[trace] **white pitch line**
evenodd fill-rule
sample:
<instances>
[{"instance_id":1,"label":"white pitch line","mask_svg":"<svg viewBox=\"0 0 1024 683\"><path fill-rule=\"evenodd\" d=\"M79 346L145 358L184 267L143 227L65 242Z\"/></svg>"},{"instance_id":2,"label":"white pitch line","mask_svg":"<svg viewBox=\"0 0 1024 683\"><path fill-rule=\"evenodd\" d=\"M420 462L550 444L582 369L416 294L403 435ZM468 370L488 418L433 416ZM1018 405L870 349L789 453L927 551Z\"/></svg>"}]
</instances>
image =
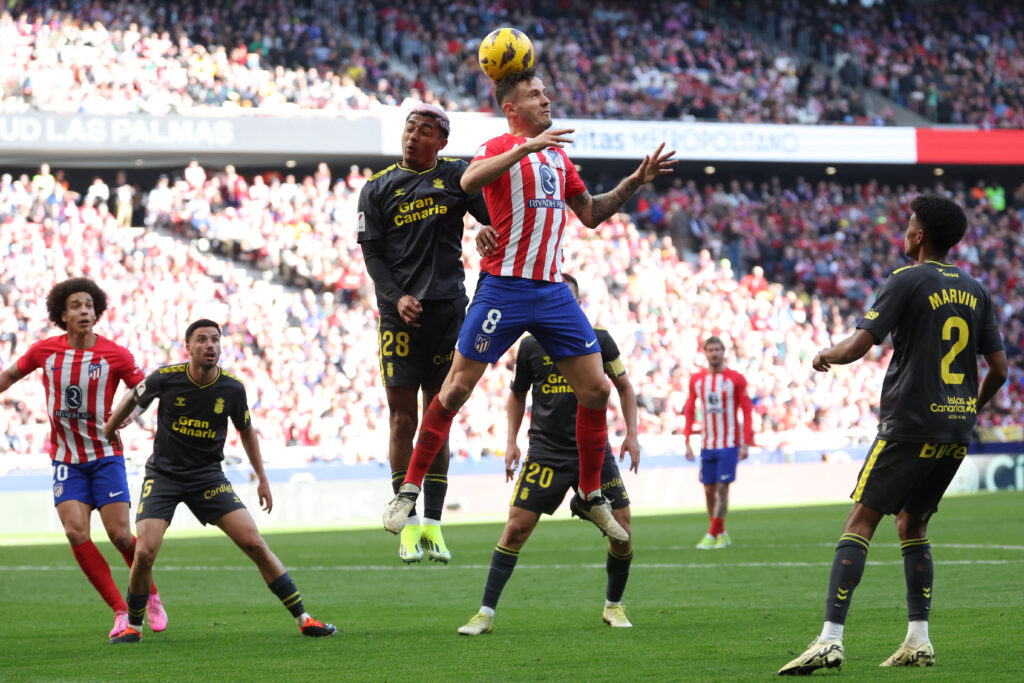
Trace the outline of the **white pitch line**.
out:
<instances>
[{"instance_id":1,"label":"white pitch line","mask_svg":"<svg viewBox=\"0 0 1024 683\"><path fill-rule=\"evenodd\" d=\"M831 567L832 562L742 562L738 563L632 563L631 569L711 569L718 570L732 568L808 568ZM418 571L411 566L391 565L340 565L336 566L289 566L290 570L325 572L406 571ZM207 571L250 572L256 571L254 565L237 566L174 565L161 563L158 567L157 572L203 572ZM46 566L22 565L0 565L0 572L20 572L81 571L77 565ZM545 564L533 565L524 563L517 565L516 570L606 569L606 564ZM1024 564L1023 560L954 560L936 562L938 566L1013 565ZM490 565L473 564L469 565L451 565L445 569L458 570L488 570ZM903 566L901 561L867 561L869 566Z\"/></svg>"}]
</instances>

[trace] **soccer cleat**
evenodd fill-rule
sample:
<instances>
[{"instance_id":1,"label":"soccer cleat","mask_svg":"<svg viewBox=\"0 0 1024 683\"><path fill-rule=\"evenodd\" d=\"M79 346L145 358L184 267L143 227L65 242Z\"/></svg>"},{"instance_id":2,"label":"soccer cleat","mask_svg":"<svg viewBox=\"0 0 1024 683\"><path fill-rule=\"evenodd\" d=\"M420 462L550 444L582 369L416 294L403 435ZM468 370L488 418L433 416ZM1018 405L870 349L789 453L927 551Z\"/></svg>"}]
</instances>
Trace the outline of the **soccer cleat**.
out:
<instances>
[{"instance_id":1,"label":"soccer cleat","mask_svg":"<svg viewBox=\"0 0 1024 683\"><path fill-rule=\"evenodd\" d=\"M700 550L707 550L714 549L716 544L716 538L710 534L705 534L703 538L697 543L695 547Z\"/></svg>"},{"instance_id":2,"label":"soccer cleat","mask_svg":"<svg viewBox=\"0 0 1024 683\"><path fill-rule=\"evenodd\" d=\"M916 647L909 647L905 641L895 653L882 663L881 662L880 667L928 667L934 665L935 659L934 651L931 642L926 642Z\"/></svg>"},{"instance_id":3,"label":"soccer cleat","mask_svg":"<svg viewBox=\"0 0 1024 683\"><path fill-rule=\"evenodd\" d=\"M610 502L602 495L588 501L575 494L570 501L570 510L572 515L591 521L611 540L624 543L629 541L629 535L621 525L614 519Z\"/></svg>"},{"instance_id":4,"label":"soccer cleat","mask_svg":"<svg viewBox=\"0 0 1024 683\"><path fill-rule=\"evenodd\" d=\"M129 626L128 619L128 615L127 611L117 611L115 614L114 626L108 635L108 638L113 638L123 631Z\"/></svg>"},{"instance_id":5,"label":"soccer cleat","mask_svg":"<svg viewBox=\"0 0 1024 683\"><path fill-rule=\"evenodd\" d=\"M493 616L482 611L476 614L464 625L457 630L460 635L478 635L491 632L492 626Z\"/></svg>"},{"instance_id":6,"label":"soccer cleat","mask_svg":"<svg viewBox=\"0 0 1024 683\"><path fill-rule=\"evenodd\" d=\"M405 526L405 521L414 509L420 488L413 483L403 483L398 493L387 505L383 515L383 524L385 529L394 534L399 534Z\"/></svg>"},{"instance_id":7,"label":"soccer cleat","mask_svg":"<svg viewBox=\"0 0 1024 683\"><path fill-rule=\"evenodd\" d=\"M433 561L447 564L451 559L451 553L445 544L440 525L430 524L422 525L421 536L421 544L425 549L428 556Z\"/></svg>"},{"instance_id":8,"label":"soccer cleat","mask_svg":"<svg viewBox=\"0 0 1024 683\"><path fill-rule=\"evenodd\" d=\"M166 629L168 620L166 612L158 593L151 593L147 602L146 612L147 614L147 622L151 630L155 632L159 632Z\"/></svg>"},{"instance_id":9,"label":"soccer cleat","mask_svg":"<svg viewBox=\"0 0 1024 683\"><path fill-rule=\"evenodd\" d=\"M631 628L632 624L627 617L625 608L621 604L605 606L603 613L603 621L610 626L617 628Z\"/></svg>"},{"instance_id":10,"label":"soccer cleat","mask_svg":"<svg viewBox=\"0 0 1024 683\"><path fill-rule=\"evenodd\" d=\"M420 537L421 533L419 524L407 524L401 531L400 538L399 555L401 560L407 564L420 562L423 557L423 551L420 544Z\"/></svg>"},{"instance_id":11,"label":"soccer cleat","mask_svg":"<svg viewBox=\"0 0 1024 683\"><path fill-rule=\"evenodd\" d=\"M330 624L324 623L310 617L308 617L305 622L300 628L302 635L309 637L325 637L332 636L337 630L335 626Z\"/></svg>"},{"instance_id":12,"label":"soccer cleat","mask_svg":"<svg viewBox=\"0 0 1024 683\"><path fill-rule=\"evenodd\" d=\"M712 549L724 549L732 545L728 532L723 531L716 539Z\"/></svg>"},{"instance_id":13,"label":"soccer cleat","mask_svg":"<svg viewBox=\"0 0 1024 683\"><path fill-rule=\"evenodd\" d=\"M777 674L782 675L808 675L819 668L841 668L844 658L844 648L840 639L822 641L815 639L804 653L781 668Z\"/></svg>"},{"instance_id":14,"label":"soccer cleat","mask_svg":"<svg viewBox=\"0 0 1024 683\"><path fill-rule=\"evenodd\" d=\"M124 628L123 630L109 638L109 643L131 643L141 641L141 632L129 625Z\"/></svg>"}]
</instances>

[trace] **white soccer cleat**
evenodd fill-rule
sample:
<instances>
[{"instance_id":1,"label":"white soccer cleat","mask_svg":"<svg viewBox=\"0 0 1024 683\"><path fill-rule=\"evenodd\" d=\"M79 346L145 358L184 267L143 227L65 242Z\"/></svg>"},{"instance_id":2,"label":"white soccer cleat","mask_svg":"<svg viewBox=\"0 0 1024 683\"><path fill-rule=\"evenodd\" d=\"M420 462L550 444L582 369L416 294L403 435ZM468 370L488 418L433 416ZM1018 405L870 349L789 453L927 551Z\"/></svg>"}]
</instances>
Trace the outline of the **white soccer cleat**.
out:
<instances>
[{"instance_id":1,"label":"white soccer cleat","mask_svg":"<svg viewBox=\"0 0 1024 683\"><path fill-rule=\"evenodd\" d=\"M816 640L812 642L806 651L798 657L787 664L779 670L778 675L808 675L819 668L841 668L845 657L843 645L840 639L826 641Z\"/></svg>"},{"instance_id":2,"label":"white soccer cleat","mask_svg":"<svg viewBox=\"0 0 1024 683\"><path fill-rule=\"evenodd\" d=\"M457 630L460 635L478 635L491 632L492 626L493 616L482 611L476 614L464 625Z\"/></svg>"},{"instance_id":3,"label":"white soccer cleat","mask_svg":"<svg viewBox=\"0 0 1024 683\"><path fill-rule=\"evenodd\" d=\"M576 493L570 502L570 510L573 515L591 521L611 540L623 543L628 542L630 537L628 533L615 519L613 515L610 501L602 495L590 500L584 499Z\"/></svg>"},{"instance_id":4,"label":"white soccer cleat","mask_svg":"<svg viewBox=\"0 0 1024 683\"><path fill-rule=\"evenodd\" d=\"M630 628L633 626L627 617L625 608L620 604L615 605L608 605L604 608L603 615L603 621L607 624L614 628Z\"/></svg>"},{"instance_id":5,"label":"white soccer cleat","mask_svg":"<svg viewBox=\"0 0 1024 683\"><path fill-rule=\"evenodd\" d=\"M405 483L400 487L399 492L386 506L383 516L383 525L386 530L396 535L400 533L405 526L405 522L414 509L420 488L413 483Z\"/></svg>"},{"instance_id":6,"label":"white soccer cleat","mask_svg":"<svg viewBox=\"0 0 1024 683\"><path fill-rule=\"evenodd\" d=\"M934 650L930 642L926 642L915 647L911 647L905 642L901 645L897 651L880 665L880 667L929 667L934 665L935 659Z\"/></svg>"}]
</instances>

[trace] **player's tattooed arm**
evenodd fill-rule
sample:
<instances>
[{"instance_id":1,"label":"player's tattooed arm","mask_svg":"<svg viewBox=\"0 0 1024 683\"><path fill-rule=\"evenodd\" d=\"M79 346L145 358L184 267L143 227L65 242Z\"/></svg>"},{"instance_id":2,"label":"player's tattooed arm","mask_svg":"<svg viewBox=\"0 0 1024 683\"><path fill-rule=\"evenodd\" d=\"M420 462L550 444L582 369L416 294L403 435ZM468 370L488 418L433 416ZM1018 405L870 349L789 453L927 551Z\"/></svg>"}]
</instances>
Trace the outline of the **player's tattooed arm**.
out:
<instances>
[{"instance_id":1,"label":"player's tattooed arm","mask_svg":"<svg viewBox=\"0 0 1024 683\"><path fill-rule=\"evenodd\" d=\"M634 173L624 179L612 190L592 198L587 191L568 199L568 204L584 225L590 228L595 228L620 210L641 185L648 183L661 175L673 172L673 166L679 162L674 158L675 150L663 153L664 142L653 153L646 156Z\"/></svg>"}]
</instances>

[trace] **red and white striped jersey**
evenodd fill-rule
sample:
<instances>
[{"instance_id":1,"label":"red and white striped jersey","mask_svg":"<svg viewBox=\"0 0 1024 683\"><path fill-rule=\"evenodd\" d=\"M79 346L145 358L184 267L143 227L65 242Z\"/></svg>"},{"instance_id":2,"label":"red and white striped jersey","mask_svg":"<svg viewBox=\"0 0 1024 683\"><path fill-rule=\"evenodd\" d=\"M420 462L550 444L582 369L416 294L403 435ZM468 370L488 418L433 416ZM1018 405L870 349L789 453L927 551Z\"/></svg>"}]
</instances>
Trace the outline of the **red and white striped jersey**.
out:
<instances>
[{"instance_id":1,"label":"red and white striped jersey","mask_svg":"<svg viewBox=\"0 0 1024 683\"><path fill-rule=\"evenodd\" d=\"M35 342L17 362L17 371L25 376L38 368L42 368L48 415L51 426L50 455L52 460L71 464L90 462L102 457L123 455L121 448L110 443L102 434L103 424L110 412L119 380L132 388L144 379L144 374L128 350L99 335L92 348L81 350L68 346L66 334Z\"/></svg>"},{"instance_id":2,"label":"red and white striped jersey","mask_svg":"<svg viewBox=\"0 0 1024 683\"><path fill-rule=\"evenodd\" d=\"M688 397L684 409L685 422L684 436L688 439L693 432L696 399L700 399L702 403L702 449L732 448L753 443L752 404L747 392L747 381L739 372L726 368L717 374L707 369L701 369L690 377ZM742 437L740 433L739 413L742 409Z\"/></svg>"},{"instance_id":3,"label":"red and white striped jersey","mask_svg":"<svg viewBox=\"0 0 1024 683\"><path fill-rule=\"evenodd\" d=\"M492 225L497 232L497 250L480 261L482 270L494 275L557 282L561 281L562 250L561 243L567 219L566 199L576 196L587 190L568 155L561 148L550 147L542 151L529 154L482 190ZM527 138L505 134L488 141L477 150L473 162L499 155L526 142Z\"/></svg>"}]
</instances>

